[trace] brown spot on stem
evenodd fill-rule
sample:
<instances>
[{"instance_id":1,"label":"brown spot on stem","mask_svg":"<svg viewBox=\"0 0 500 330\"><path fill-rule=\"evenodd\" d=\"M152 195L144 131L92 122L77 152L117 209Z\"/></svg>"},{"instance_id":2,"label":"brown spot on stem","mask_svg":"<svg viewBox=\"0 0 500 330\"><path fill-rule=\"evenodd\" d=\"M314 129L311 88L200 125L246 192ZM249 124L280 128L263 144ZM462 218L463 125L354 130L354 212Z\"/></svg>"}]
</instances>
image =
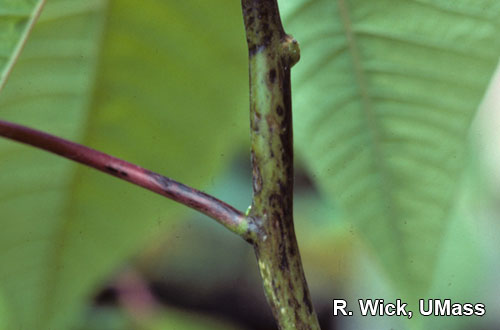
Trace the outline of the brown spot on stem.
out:
<instances>
[{"instance_id":1,"label":"brown spot on stem","mask_svg":"<svg viewBox=\"0 0 500 330\"><path fill-rule=\"evenodd\" d=\"M310 301L308 294L307 287L305 286L303 286L303 303L307 306L309 313L311 313L313 312L313 308Z\"/></svg>"},{"instance_id":2,"label":"brown spot on stem","mask_svg":"<svg viewBox=\"0 0 500 330\"><path fill-rule=\"evenodd\" d=\"M259 167L255 165L256 163L256 157L253 151L252 150L251 159L253 165L252 168L253 186L254 192L257 194L261 192L263 181L260 171Z\"/></svg>"},{"instance_id":3,"label":"brown spot on stem","mask_svg":"<svg viewBox=\"0 0 500 330\"><path fill-rule=\"evenodd\" d=\"M254 56L257 52L257 47L256 45L253 45L249 46L249 55L250 57Z\"/></svg>"},{"instance_id":4,"label":"brown spot on stem","mask_svg":"<svg viewBox=\"0 0 500 330\"><path fill-rule=\"evenodd\" d=\"M297 309L295 309L294 312L295 319L297 324L300 324L301 323L301 319L298 313Z\"/></svg>"},{"instance_id":5,"label":"brown spot on stem","mask_svg":"<svg viewBox=\"0 0 500 330\"><path fill-rule=\"evenodd\" d=\"M276 68L275 70L274 68L269 71L269 81L271 84L275 84L273 83L275 82L277 73L276 72Z\"/></svg>"},{"instance_id":6,"label":"brown spot on stem","mask_svg":"<svg viewBox=\"0 0 500 330\"><path fill-rule=\"evenodd\" d=\"M283 107L280 105L278 105L276 109L276 111L279 116L283 116L284 112Z\"/></svg>"},{"instance_id":7,"label":"brown spot on stem","mask_svg":"<svg viewBox=\"0 0 500 330\"><path fill-rule=\"evenodd\" d=\"M282 271L284 271L289 268L288 260L286 254L282 252L280 260L280 264L279 266Z\"/></svg>"},{"instance_id":8,"label":"brown spot on stem","mask_svg":"<svg viewBox=\"0 0 500 330\"><path fill-rule=\"evenodd\" d=\"M293 288L293 283L290 281L288 281L288 286L291 292L292 290L293 292L294 286Z\"/></svg>"},{"instance_id":9,"label":"brown spot on stem","mask_svg":"<svg viewBox=\"0 0 500 330\"><path fill-rule=\"evenodd\" d=\"M124 171L118 169L112 166L108 165L109 166L105 166L106 171L107 171L112 174L116 176L128 177L128 173Z\"/></svg>"},{"instance_id":10,"label":"brown spot on stem","mask_svg":"<svg viewBox=\"0 0 500 330\"><path fill-rule=\"evenodd\" d=\"M280 203L281 199L279 195L276 193L272 193L269 197L269 205L272 207L278 208L280 207Z\"/></svg>"}]
</instances>

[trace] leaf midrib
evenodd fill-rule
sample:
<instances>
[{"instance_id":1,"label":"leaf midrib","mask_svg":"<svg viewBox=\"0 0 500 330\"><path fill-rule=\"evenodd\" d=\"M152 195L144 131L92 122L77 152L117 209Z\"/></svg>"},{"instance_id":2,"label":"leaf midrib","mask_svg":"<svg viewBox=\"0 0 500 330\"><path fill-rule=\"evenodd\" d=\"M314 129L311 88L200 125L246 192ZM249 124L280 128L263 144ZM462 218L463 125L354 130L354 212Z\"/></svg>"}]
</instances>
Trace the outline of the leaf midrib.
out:
<instances>
[{"instance_id":1,"label":"leaf midrib","mask_svg":"<svg viewBox=\"0 0 500 330\"><path fill-rule=\"evenodd\" d=\"M54 309L54 299L57 295L60 288L58 285L61 265L64 255L64 249L60 248L65 246L69 231L71 230L71 224L74 215L75 197L75 192L78 188L78 175L81 169L79 165L73 165L71 177L68 181L67 196L66 201L62 207L63 210L60 224L57 228L57 232L53 235L52 244L53 250L48 253L48 267L46 284L43 296L44 306L43 319L39 324L47 327L51 323L53 315L56 315ZM96 93L96 77L98 72L106 27L106 19L109 12L109 1L105 0L100 8L93 8L101 18L101 20L95 48L96 52L95 59L91 65L92 71L90 79L91 85L88 90L88 96L82 111L87 117L86 121L81 132L81 138L79 139L84 146L89 139L89 128L94 117L95 108L92 101ZM88 11L89 7L83 7L80 9ZM75 15L74 10L67 15Z\"/></svg>"},{"instance_id":2,"label":"leaf midrib","mask_svg":"<svg viewBox=\"0 0 500 330\"><path fill-rule=\"evenodd\" d=\"M45 4L45 0L39 0L38 4L37 4L32 12L20 39L19 40L7 63L4 71L0 72L0 93L4 87L9 76L22 51L30 33L42 10Z\"/></svg>"},{"instance_id":3,"label":"leaf midrib","mask_svg":"<svg viewBox=\"0 0 500 330\"><path fill-rule=\"evenodd\" d=\"M372 103L372 99L368 91L368 84L366 78L366 74L362 68L360 52L358 48L355 34L353 30L348 6L344 0L337 0L340 16L346 39L347 47L349 51L356 81L361 99L361 105L364 115L364 123L371 136L369 140L373 146L369 149L372 151L372 163L376 173L380 179L376 181L380 191L379 196L380 200L389 206L384 208L392 226L383 230L391 230L395 233L394 237L399 241L399 246L404 247L401 238L401 233L398 229L397 224L399 220L394 211L394 205L391 189L386 187L391 185L390 174L382 160L383 159L380 144L380 132L374 112ZM404 260L405 251L399 250Z\"/></svg>"}]
</instances>

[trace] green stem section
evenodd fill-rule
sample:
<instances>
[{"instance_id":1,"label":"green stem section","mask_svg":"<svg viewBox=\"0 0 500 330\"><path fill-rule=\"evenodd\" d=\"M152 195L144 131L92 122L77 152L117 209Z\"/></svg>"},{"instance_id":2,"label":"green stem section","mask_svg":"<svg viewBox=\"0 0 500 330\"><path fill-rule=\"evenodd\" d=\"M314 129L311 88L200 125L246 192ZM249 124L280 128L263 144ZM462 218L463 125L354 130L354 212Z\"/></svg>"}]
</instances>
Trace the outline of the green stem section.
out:
<instances>
[{"instance_id":1,"label":"green stem section","mask_svg":"<svg viewBox=\"0 0 500 330\"><path fill-rule=\"evenodd\" d=\"M249 52L251 135L253 178L253 201L249 217L253 219L257 229L257 239L253 242L266 295L280 329L319 329L317 317L314 311L301 262L293 224L293 145L291 100L290 69L299 59L299 48L297 42L283 30L276 0L242 0L242 5Z\"/></svg>"}]
</instances>

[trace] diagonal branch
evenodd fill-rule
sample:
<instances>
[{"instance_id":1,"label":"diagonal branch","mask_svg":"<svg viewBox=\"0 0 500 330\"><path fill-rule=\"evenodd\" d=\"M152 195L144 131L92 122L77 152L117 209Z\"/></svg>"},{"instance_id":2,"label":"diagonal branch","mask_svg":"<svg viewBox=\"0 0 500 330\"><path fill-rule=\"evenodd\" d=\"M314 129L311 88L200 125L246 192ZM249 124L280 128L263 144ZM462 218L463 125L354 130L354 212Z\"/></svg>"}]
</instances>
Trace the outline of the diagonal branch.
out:
<instances>
[{"instance_id":1,"label":"diagonal branch","mask_svg":"<svg viewBox=\"0 0 500 330\"><path fill-rule=\"evenodd\" d=\"M249 242L253 242L254 229L244 214L231 206L207 194L163 176L138 166L117 158L70 141L36 130L16 124L0 120L0 136L45 150L96 169L152 191L196 210L214 219L233 232L239 235Z\"/></svg>"}]
</instances>

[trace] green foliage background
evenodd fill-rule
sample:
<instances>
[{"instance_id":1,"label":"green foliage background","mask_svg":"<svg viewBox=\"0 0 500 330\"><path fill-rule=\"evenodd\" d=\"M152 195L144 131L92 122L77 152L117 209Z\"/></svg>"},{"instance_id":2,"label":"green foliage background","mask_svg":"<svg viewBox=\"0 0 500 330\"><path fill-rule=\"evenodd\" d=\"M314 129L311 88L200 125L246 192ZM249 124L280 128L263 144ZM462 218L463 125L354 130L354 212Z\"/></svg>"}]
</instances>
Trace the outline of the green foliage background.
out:
<instances>
[{"instance_id":1,"label":"green foliage background","mask_svg":"<svg viewBox=\"0 0 500 330\"><path fill-rule=\"evenodd\" d=\"M477 170L468 170L468 179L462 179L465 166L475 162L466 158L468 130L495 68L500 50L499 24L500 4L494 0L409 0L359 1L293 0L280 2L285 28L301 43L302 59L292 71L296 154L319 190L318 195L306 192L297 195L297 230L314 293L333 286L354 297L404 297L415 300L432 294L466 300L483 298L478 292L472 295L469 278L480 276L489 266L478 238L482 232L470 224L476 218L471 190L477 182ZM28 38L29 31L42 1L1 1L0 6L0 83L12 68L12 73L0 94L0 118L38 128L109 153L199 188L214 189L214 183L228 177L230 163L238 153L247 152L248 112L247 62L243 25L238 1L112 0L85 1L49 0ZM0 139L0 328L68 329L97 287L126 261L160 237L168 237L176 221L186 218L187 210L157 196L43 152ZM380 324L417 328L437 324L452 329L456 320L383 320ZM348 254L349 266L331 267ZM16 64L16 58L25 39L27 43ZM451 276L455 286L443 291ZM374 329L378 323L367 319L353 322L370 322Z\"/></svg>"}]
</instances>

